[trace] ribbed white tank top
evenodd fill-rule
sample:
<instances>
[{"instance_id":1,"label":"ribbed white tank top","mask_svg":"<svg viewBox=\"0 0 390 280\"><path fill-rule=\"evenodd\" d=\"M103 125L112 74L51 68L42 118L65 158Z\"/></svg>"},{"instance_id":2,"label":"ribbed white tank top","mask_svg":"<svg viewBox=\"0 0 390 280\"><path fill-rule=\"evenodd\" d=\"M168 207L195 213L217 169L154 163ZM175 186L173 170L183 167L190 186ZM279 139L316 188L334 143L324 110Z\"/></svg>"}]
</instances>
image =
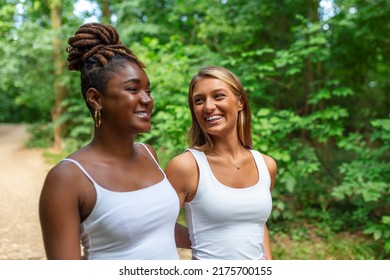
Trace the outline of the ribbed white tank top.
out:
<instances>
[{"instance_id":1,"label":"ribbed white tank top","mask_svg":"<svg viewBox=\"0 0 390 280\"><path fill-rule=\"evenodd\" d=\"M252 150L251 151L258 169L259 179L257 183L253 186L244 188L234 188L224 185L218 181L212 172L207 160L206 156L203 152L192 149L188 149L194 156L197 162L199 170L199 182L196 194L191 202L185 203L186 217L192 243L192 249L193 257L200 260L207 259L225 259L229 260L248 259L261 259L265 257L264 246L264 226L271 212L272 206L272 200L270 190L271 181L268 169L262 156L259 152Z\"/></svg>"}]
</instances>

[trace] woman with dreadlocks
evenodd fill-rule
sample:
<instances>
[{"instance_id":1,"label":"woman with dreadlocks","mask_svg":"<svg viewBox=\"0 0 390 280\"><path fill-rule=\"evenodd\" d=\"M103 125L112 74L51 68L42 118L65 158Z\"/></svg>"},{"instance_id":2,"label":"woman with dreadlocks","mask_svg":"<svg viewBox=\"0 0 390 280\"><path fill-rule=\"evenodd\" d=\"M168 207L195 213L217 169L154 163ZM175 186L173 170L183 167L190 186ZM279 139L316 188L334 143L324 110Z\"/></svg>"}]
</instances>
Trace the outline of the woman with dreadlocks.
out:
<instances>
[{"instance_id":1,"label":"woman with dreadlocks","mask_svg":"<svg viewBox=\"0 0 390 280\"><path fill-rule=\"evenodd\" d=\"M82 25L68 41L68 69L81 72L81 89L83 97L95 123L94 135L90 143L70 155L50 170L45 181L40 198L40 218L47 259L178 259L174 233L175 224L179 211L179 201L176 193L158 164L155 152L149 145L134 142L135 135L149 131L151 127L150 119L154 103L151 92L149 79L143 69L144 65L131 50L122 44L116 29L109 25L94 23ZM83 248L83 255L81 252L80 241Z\"/></svg>"}]
</instances>

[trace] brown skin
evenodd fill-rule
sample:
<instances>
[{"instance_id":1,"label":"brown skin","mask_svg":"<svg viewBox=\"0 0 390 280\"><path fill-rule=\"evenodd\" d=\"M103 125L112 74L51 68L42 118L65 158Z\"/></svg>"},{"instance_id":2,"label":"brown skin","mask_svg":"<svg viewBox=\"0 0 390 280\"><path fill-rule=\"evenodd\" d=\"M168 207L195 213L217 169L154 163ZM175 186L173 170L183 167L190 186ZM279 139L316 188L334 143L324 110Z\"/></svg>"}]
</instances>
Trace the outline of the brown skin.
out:
<instances>
[{"instance_id":1,"label":"brown skin","mask_svg":"<svg viewBox=\"0 0 390 280\"><path fill-rule=\"evenodd\" d=\"M125 192L146 188L163 180L163 175L144 147L139 144L134 144L133 139L136 134L149 131L151 127L150 118L154 103L150 95L150 84L147 76L139 66L129 62L126 66L119 71L106 85L105 95L91 87L87 93L87 102L96 110L101 110L101 127L96 129L91 143L69 156L79 162L99 185L112 191ZM59 162L48 174L42 190L39 207L41 224L47 259L82 259L80 245L80 225L90 214L96 202L96 193L92 184L75 164L69 162ZM148 169L148 176L129 176L129 174L143 174ZM150 146L149 148L156 158L155 152Z\"/></svg>"},{"instance_id":2,"label":"brown skin","mask_svg":"<svg viewBox=\"0 0 390 280\"><path fill-rule=\"evenodd\" d=\"M240 142L237 135L237 124L238 112L242 109L243 105L230 90L228 86L218 79L209 78L205 78L197 82L193 91L194 109L197 120L203 131L207 132L212 138L214 142L214 146L213 151L206 152L207 159L214 175L222 184L236 188L245 188L255 185L259 179L256 165L252 155ZM189 202L195 197L199 178L199 172L197 164L194 158L190 152L186 152L172 159L167 166L165 171L168 178L178 193L181 207L183 207L184 202ZM271 190L273 189L276 178L277 166L275 161L267 155L262 155L265 161L271 177ZM264 244L267 259L272 259L271 250L267 226L265 228ZM230 163L227 159L238 165L243 161L239 170ZM207 119L211 116L218 117L213 120ZM224 156L224 158L216 154L214 152Z\"/></svg>"}]
</instances>

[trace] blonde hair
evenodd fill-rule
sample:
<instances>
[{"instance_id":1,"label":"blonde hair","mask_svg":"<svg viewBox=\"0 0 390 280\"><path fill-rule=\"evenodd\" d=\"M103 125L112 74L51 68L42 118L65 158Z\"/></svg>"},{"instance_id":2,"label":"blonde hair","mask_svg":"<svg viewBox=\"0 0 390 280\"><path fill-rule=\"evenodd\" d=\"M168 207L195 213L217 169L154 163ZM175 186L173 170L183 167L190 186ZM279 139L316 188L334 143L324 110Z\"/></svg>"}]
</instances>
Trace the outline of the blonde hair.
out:
<instances>
[{"instance_id":1,"label":"blonde hair","mask_svg":"<svg viewBox=\"0 0 390 280\"><path fill-rule=\"evenodd\" d=\"M215 66L208 66L201 69L192 79L189 86L188 103L191 112L192 122L188 135L188 140L190 147L199 148L203 145L205 150L210 150L213 148L214 144L211 137L201 129L194 112L194 105L192 96L196 83L206 78L215 78L225 83L239 100L243 103L243 109L239 112L237 124L237 134L240 141L243 146L249 149L253 148L252 137L252 131L251 127L252 119L248 98L244 89L238 77L226 68Z\"/></svg>"}]
</instances>

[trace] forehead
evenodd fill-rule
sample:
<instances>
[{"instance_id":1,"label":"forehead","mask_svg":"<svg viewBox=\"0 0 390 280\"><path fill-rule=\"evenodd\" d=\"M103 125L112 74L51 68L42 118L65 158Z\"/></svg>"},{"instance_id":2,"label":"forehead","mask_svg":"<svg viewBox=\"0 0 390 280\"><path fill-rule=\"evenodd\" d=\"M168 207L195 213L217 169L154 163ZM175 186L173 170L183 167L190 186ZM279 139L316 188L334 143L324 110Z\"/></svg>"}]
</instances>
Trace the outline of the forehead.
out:
<instances>
[{"instance_id":1,"label":"forehead","mask_svg":"<svg viewBox=\"0 0 390 280\"><path fill-rule=\"evenodd\" d=\"M130 62L126 62L120 66L117 66L115 73L113 73L107 83L108 84L124 83L133 81L142 84L148 85L149 81L148 77L144 71L144 70L139 67L139 66L135 64Z\"/></svg>"},{"instance_id":2,"label":"forehead","mask_svg":"<svg viewBox=\"0 0 390 280\"><path fill-rule=\"evenodd\" d=\"M220 90L231 91L228 85L224 82L218 79L209 77L205 77L207 78L203 78L196 82L196 83L193 88L193 94L198 94L207 93Z\"/></svg>"}]
</instances>

